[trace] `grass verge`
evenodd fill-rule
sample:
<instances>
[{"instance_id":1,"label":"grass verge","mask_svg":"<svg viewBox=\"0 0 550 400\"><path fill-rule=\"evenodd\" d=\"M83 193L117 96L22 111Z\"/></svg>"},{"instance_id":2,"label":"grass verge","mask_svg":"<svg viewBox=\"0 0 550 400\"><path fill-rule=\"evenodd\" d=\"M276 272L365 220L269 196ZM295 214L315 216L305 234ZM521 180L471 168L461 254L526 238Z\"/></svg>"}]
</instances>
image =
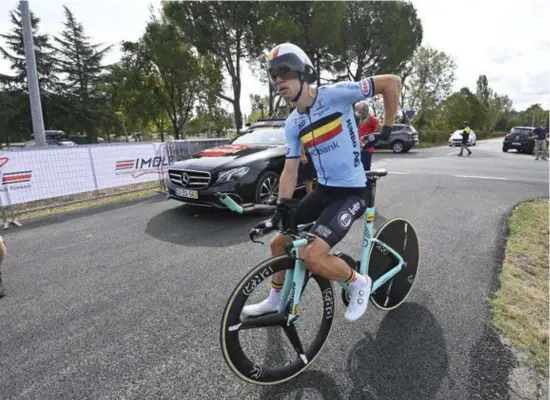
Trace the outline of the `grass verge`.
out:
<instances>
[{"instance_id":1,"label":"grass verge","mask_svg":"<svg viewBox=\"0 0 550 400\"><path fill-rule=\"evenodd\" d=\"M519 353L521 363L534 368L541 377L548 377L549 348L549 303L548 299L549 285L549 199L542 199L523 203L514 209L509 220L509 231L502 270L500 276L500 288L491 301L493 313L493 324Z\"/></svg>"}]
</instances>

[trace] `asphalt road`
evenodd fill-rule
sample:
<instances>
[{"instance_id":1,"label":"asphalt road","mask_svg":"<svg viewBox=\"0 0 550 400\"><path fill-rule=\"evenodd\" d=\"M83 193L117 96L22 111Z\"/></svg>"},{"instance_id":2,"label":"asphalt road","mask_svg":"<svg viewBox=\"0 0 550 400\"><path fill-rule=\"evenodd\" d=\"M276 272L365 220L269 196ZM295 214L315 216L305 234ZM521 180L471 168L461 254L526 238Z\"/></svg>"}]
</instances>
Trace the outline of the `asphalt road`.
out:
<instances>
[{"instance_id":1,"label":"asphalt road","mask_svg":"<svg viewBox=\"0 0 550 400\"><path fill-rule=\"evenodd\" d=\"M0 399L140 399L144 398L205 399L454 399L504 399L512 358L488 324L488 296L494 291L506 233L505 218L515 204L523 200L549 196L548 163L527 155L500 152L500 140L478 143L470 157L457 157L455 148L418 149L406 154L375 153L373 168L387 168L390 174L381 180L377 191L378 223L398 215L411 221L419 236L421 253L419 276L407 303L392 312L382 312L370 306L366 317L351 325L344 320L342 302L337 302L335 326L323 352L305 373L292 382L273 388L262 388L241 382L233 376L222 359L218 338L221 314L229 294L248 269L266 257L269 249L247 241L247 230L258 219L217 212L196 212L160 196L138 202L31 222L3 233L8 245L8 257L2 269L8 296L0 300ZM353 255L361 237L361 226L357 224L338 248ZM278 335L269 336L261 351L276 353Z\"/></svg>"}]
</instances>

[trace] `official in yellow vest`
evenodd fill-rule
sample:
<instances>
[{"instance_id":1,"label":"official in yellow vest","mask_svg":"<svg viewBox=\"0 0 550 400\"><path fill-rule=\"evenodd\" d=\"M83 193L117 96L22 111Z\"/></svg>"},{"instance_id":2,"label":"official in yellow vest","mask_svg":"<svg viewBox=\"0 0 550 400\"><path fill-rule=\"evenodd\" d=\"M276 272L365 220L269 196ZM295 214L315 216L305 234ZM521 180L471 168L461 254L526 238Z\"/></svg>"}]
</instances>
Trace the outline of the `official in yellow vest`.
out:
<instances>
[{"instance_id":1,"label":"official in yellow vest","mask_svg":"<svg viewBox=\"0 0 550 400\"><path fill-rule=\"evenodd\" d=\"M468 152L469 157L472 153L469 149L467 145L468 144L469 136L471 132L471 129L469 121L465 121L463 124L462 129L463 129L462 136L462 144L460 152L457 156L461 156L463 155L463 151L465 148Z\"/></svg>"}]
</instances>

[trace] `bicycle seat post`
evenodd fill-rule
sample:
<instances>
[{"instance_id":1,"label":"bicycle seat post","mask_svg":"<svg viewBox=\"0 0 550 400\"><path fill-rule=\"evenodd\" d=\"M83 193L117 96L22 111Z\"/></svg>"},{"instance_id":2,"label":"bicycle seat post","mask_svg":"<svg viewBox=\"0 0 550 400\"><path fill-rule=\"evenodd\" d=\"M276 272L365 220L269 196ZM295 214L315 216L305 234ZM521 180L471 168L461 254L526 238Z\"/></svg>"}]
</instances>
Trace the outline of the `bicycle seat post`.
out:
<instances>
[{"instance_id":1,"label":"bicycle seat post","mask_svg":"<svg viewBox=\"0 0 550 400\"><path fill-rule=\"evenodd\" d=\"M370 186L368 191L367 206L369 208L371 208L375 206L375 202L376 184L377 179L368 177L369 186Z\"/></svg>"},{"instance_id":2,"label":"bicycle seat post","mask_svg":"<svg viewBox=\"0 0 550 400\"><path fill-rule=\"evenodd\" d=\"M280 205L279 209L282 213L282 225L283 231L292 234L297 234L298 230L296 220L296 213L299 203L295 201L290 200Z\"/></svg>"}]
</instances>

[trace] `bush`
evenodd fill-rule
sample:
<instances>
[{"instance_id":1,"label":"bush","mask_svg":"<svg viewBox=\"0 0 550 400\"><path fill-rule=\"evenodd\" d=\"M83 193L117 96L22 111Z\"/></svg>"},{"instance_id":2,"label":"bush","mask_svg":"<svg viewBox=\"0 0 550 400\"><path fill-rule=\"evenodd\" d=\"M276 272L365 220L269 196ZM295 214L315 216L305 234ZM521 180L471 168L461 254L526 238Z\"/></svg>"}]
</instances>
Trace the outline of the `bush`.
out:
<instances>
[{"instance_id":1,"label":"bush","mask_svg":"<svg viewBox=\"0 0 550 400\"><path fill-rule=\"evenodd\" d=\"M419 130L419 136L420 146L430 146L443 145L447 144L450 136L454 130L448 131L424 129ZM490 139L493 138L503 137L506 133L502 132L480 132L476 131L477 138L476 140Z\"/></svg>"}]
</instances>

